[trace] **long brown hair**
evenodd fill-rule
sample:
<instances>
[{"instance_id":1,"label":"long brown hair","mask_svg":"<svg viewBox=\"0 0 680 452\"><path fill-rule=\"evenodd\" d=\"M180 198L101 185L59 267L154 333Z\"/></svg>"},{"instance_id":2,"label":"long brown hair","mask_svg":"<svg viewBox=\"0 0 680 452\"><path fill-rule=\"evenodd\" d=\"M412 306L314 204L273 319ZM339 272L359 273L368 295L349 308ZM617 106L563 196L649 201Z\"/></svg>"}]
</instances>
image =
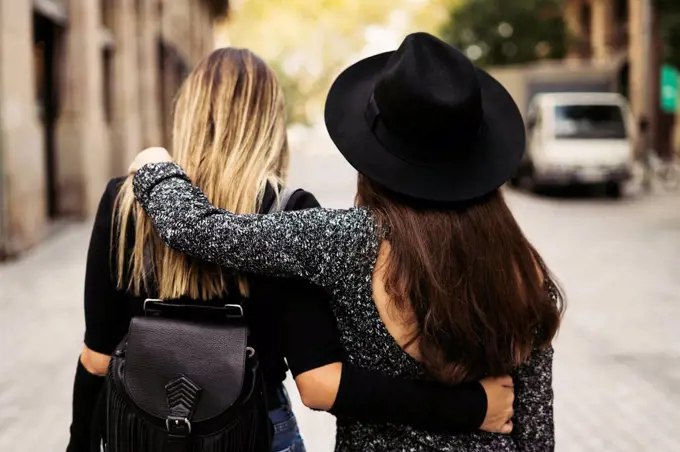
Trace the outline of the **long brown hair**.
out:
<instances>
[{"instance_id":1,"label":"long brown hair","mask_svg":"<svg viewBox=\"0 0 680 452\"><path fill-rule=\"evenodd\" d=\"M263 60L247 49L225 48L216 50L199 63L183 83L175 103L172 150L173 157L214 205L241 214L257 212L267 183L276 188L284 180L289 156L286 131L283 92L275 73ZM135 199L132 189L132 177L128 177L119 193L114 220L115 234L112 250L116 250L118 287L137 295L144 290L149 291L147 270L151 269L160 297L171 299L183 296L206 300L226 294L230 275L219 266L194 259L167 248L156 234L149 218ZM241 294L247 295L247 285L244 278L239 278ZM132 236L134 240L131 254L125 244Z\"/></svg>"},{"instance_id":2,"label":"long brown hair","mask_svg":"<svg viewBox=\"0 0 680 452\"><path fill-rule=\"evenodd\" d=\"M465 205L448 206L424 204L396 194L360 175L358 184L357 203L372 209L381 225L387 232L389 254L383 267L385 288L395 306L403 312L413 312L413 335L409 344L417 343L420 359L433 376L445 382L456 382L506 374L526 360L534 349L547 347L557 332L565 305L558 287L551 278L542 259L525 237L505 202L500 190Z\"/></svg>"}]
</instances>

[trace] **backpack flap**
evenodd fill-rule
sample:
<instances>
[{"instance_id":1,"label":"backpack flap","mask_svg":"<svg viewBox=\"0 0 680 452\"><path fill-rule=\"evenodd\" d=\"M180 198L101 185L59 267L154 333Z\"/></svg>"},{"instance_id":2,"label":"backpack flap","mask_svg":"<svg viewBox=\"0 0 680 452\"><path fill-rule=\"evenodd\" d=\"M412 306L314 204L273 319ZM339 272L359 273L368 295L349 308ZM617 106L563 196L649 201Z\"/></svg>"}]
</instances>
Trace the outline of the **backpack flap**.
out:
<instances>
[{"instance_id":1,"label":"backpack flap","mask_svg":"<svg viewBox=\"0 0 680 452\"><path fill-rule=\"evenodd\" d=\"M126 391L134 403L147 414L177 424L181 429L180 420L190 430L192 422L200 422L212 419L228 410L238 399L242 391L245 378L247 354L247 328L245 324L203 323L160 317L136 317L131 322L125 352L125 362L123 379Z\"/></svg>"}]
</instances>

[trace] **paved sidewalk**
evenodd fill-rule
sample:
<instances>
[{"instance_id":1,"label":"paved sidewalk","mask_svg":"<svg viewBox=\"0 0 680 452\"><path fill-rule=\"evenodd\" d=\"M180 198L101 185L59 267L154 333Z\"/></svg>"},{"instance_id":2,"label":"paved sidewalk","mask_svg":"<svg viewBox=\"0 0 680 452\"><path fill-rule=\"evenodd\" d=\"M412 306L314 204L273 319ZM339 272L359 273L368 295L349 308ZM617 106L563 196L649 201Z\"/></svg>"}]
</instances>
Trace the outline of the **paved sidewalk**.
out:
<instances>
[{"instance_id":1,"label":"paved sidewalk","mask_svg":"<svg viewBox=\"0 0 680 452\"><path fill-rule=\"evenodd\" d=\"M680 197L672 195L614 201L592 198L549 198L508 192L508 199L528 237L533 241L566 288L569 304L564 326L556 343L555 381L558 452L680 452L677 430L680 425L680 260ZM18 261L0 265L0 415L0 452L64 451L68 433L72 379L82 338L82 291L89 224L72 224ZM325 205L340 207L350 204L355 183L351 169L333 156L317 155L294 161L293 184L314 191ZM331 416L302 409L298 411L309 452L327 452L332 450L334 426Z\"/></svg>"}]
</instances>

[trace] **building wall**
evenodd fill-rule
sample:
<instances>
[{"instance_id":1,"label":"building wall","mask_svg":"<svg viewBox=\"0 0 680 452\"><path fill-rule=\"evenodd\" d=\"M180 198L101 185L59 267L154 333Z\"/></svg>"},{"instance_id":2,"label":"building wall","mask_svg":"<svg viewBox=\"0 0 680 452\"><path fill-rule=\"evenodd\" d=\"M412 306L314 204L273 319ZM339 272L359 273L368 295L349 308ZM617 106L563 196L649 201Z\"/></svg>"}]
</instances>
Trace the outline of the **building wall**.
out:
<instances>
[{"instance_id":1,"label":"building wall","mask_svg":"<svg viewBox=\"0 0 680 452\"><path fill-rule=\"evenodd\" d=\"M34 65L32 43L32 0L0 0L0 170L4 176L0 179L0 205L2 213L0 217L0 255L31 245L42 233L45 227L44 164L42 153L43 140L38 121L33 82Z\"/></svg>"},{"instance_id":2,"label":"building wall","mask_svg":"<svg viewBox=\"0 0 680 452\"><path fill-rule=\"evenodd\" d=\"M567 56L570 59L588 58L597 63L604 61L616 56L620 51L625 50L626 43L622 39L628 34L624 31L627 26L625 22L621 22L619 16L628 10L628 2L637 2L641 0L564 0L564 18L569 40Z\"/></svg>"},{"instance_id":3,"label":"building wall","mask_svg":"<svg viewBox=\"0 0 680 452\"><path fill-rule=\"evenodd\" d=\"M564 15L568 30L572 36L572 46L567 53L571 59L587 59L590 65L605 65L618 61L624 62L628 72L628 85L625 90L631 103L632 110L636 118L646 117L651 125L652 135L648 137L651 141L648 145L666 152L667 146L661 145L670 139L660 125L659 96L660 43L659 29L655 25L658 18L652 0L565 0ZM649 18L645 19L644 6L646 2L650 5ZM585 42L588 48L584 50L576 45ZM649 35L646 40L645 33Z\"/></svg>"},{"instance_id":4,"label":"building wall","mask_svg":"<svg viewBox=\"0 0 680 452\"><path fill-rule=\"evenodd\" d=\"M85 218L94 214L105 185L110 178L124 173L133 156L143 148L153 145L167 145L170 111L174 95L188 70L212 50L212 22L217 15L226 12L228 1L219 0L0 0L0 257L16 255L42 240L53 217Z\"/></svg>"}]
</instances>

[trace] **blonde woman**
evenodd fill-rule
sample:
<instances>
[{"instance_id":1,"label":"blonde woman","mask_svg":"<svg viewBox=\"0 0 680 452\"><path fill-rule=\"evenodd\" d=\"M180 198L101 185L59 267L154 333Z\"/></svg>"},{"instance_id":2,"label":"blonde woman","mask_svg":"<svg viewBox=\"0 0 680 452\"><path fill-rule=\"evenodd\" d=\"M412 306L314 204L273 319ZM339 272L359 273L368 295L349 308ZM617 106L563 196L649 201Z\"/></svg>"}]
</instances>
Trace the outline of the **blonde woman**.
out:
<instances>
[{"instance_id":1,"label":"blonde woman","mask_svg":"<svg viewBox=\"0 0 680 452\"><path fill-rule=\"evenodd\" d=\"M431 430L453 432L483 430L510 433L511 425L506 422L512 410L513 391L506 378L491 379L450 387L387 377L381 373L345 364L345 352L324 290L299 280L236 274L217 265L200 261L167 248L155 233L151 221L134 198L131 177L114 179L108 184L98 210L89 247L85 288L85 345L79 361L74 390L73 419L69 452L87 451L98 439L90 433L90 421L97 412L96 400L113 350L125 335L131 317L142 314L143 299L151 296L168 300L183 298L199 303L225 304L235 291L246 297L244 308L252 334L252 346L258 351L268 392L267 397L275 433L273 451L304 451L304 447L283 384L288 367L295 377L303 402L311 408L329 410L369 422L408 424ZM248 50L228 48L214 51L187 77L178 96L174 112L173 155L214 205L243 214L266 213L275 201L284 181L288 155L282 91L272 70L259 58ZM309 193L298 189L287 204L288 211L318 207L316 199Z\"/></svg>"}]
</instances>

